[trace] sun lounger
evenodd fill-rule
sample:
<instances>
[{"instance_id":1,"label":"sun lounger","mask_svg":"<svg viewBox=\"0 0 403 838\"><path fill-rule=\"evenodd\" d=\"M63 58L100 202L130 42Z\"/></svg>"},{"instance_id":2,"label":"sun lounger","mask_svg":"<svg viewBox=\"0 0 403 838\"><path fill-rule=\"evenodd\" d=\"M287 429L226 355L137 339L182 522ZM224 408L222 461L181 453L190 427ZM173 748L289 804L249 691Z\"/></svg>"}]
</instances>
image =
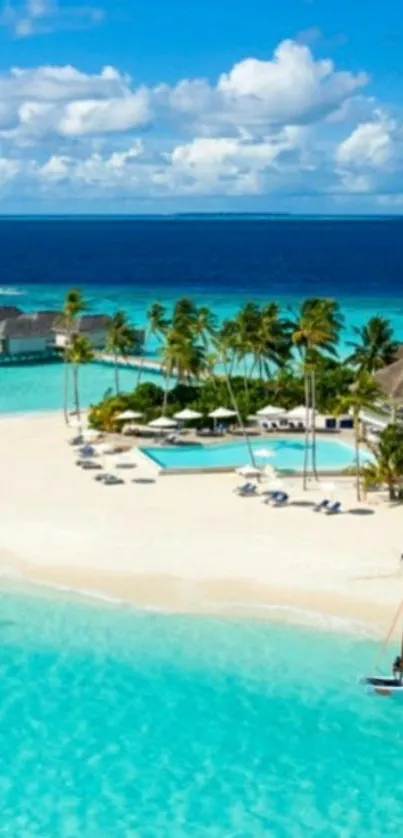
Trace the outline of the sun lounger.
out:
<instances>
[{"instance_id":1,"label":"sun lounger","mask_svg":"<svg viewBox=\"0 0 403 838\"><path fill-rule=\"evenodd\" d=\"M331 502L329 499L322 499L321 501L314 505L313 509L315 512L319 512L327 509L329 506Z\"/></svg>"},{"instance_id":2,"label":"sun lounger","mask_svg":"<svg viewBox=\"0 0 403 838\"><path fill-rule=\"evenodd\" d=\"M271 500L271 505L274 506L282 506L286 504L288 502L289 498L288 494L285 492L280 491L275 493Z\"/></svg>"},{"instance_id":3,"label":"sun lounger","mask_svg":"<svg viewBox=\"0 0 403 838\"><path fill-rule=\"evenodd\" d=\"M123 479L117 475L110 473L105 472L95 476L95 480L105 485L116 485L125 483Z\"/></svg>"},{"instance_id":4,"label":"sun lounger","mask_svg":"<svg viewBox=\"0 0 403 838\"><path fill-rule=\"evenodd\" d=\"M252 487L254 485L250 482L248 482L236 487L235 487L233 491L236 493L238 493L241 491L246 491Z\"/></svg>"},{"instance_id":5,"label":"sun lounger","mask_svg":"<svg viewBox=\"0 0 403 838\"><path fill-rule=\"evenodd\" d=\"M327 506L327 507L325 511L325 514L329 515L330 514L336 514L340 512L341 508L341 503L338 501L336 501Z\"/></svg>"},{"instance_id":6,"label":"sun lounger","mask_svg":"<svg viewBox=\"0 0 403 838\"><path fill-rule=\"evenodd\" d=\"M255 484L248 484L250 485L245 488L240 487L240 490L236 493L241 497L247 497L256 495L257 487Z\"/></svg>"},{"instance_id":7,"label":"sun lounger","mask_svg":"<svg viewBox=\"0 0 403 838\"><path fill-rule=\"evenodd\" d=\"M264 494L264 498L263 502L266 504L269 504L273 498L278 492L278 490L268 490L261 494Z\"/></svg>"}]
</instances>

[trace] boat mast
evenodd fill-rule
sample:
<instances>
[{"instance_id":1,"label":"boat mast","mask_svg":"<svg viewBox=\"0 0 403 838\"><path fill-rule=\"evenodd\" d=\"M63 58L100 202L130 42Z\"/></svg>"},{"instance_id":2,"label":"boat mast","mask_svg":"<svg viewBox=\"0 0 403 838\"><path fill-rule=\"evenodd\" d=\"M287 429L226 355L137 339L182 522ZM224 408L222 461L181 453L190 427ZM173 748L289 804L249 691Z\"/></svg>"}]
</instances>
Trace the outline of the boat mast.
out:
<instances>
[{"instance_id":1,"label":"boat mast","mask_svg":"<svg viewBox=\"0 0 403 838\"><path fill-rule=\"evenodd\" d=\"M392 624L386 637L381 646L376 663L376 668L378 669L382 662L385 652L387 646L401 615L403 611L403 600L399 605L393 620ZM401 656L403 660L403 629L402 627L401 644ZM402 667L402 673L403 671L403 665Z\"/></svg>"}]
</instances>

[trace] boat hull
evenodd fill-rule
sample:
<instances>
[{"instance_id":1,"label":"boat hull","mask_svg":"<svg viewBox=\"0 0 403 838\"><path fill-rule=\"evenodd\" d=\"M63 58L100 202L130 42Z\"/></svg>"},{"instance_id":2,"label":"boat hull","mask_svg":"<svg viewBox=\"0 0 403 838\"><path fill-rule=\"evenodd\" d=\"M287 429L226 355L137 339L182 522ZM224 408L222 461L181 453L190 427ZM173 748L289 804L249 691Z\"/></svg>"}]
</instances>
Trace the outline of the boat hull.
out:
<instances>
[{"instance_id":1,"label":"boat hull","mask_svg":"<svg viewBox=\"0 0 403 838\"><path fill-rule=\"evenodd\" d=\"M368 676L360 679L360 683L366 687L366 691L370 694L382 697L390 697L403 699L403 682L400 681L392 677Z\"/></svg>"}]
</instances>

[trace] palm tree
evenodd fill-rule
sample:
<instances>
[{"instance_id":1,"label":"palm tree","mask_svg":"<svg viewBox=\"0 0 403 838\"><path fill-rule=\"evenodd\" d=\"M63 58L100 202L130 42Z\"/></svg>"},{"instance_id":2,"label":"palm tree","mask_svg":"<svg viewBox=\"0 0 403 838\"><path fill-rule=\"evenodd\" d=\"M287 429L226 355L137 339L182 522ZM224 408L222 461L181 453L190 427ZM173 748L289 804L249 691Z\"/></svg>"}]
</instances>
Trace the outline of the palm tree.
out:
<instances>
[{"instance_id":1,"label":"palm tree","mask_svg":"<svg viewBox=\"0 0 403 838\"><path fill-rule=\"evenodd\" d=\"M248 370L247 365L248 359L253 353L254 342L259 331L261 320L261 314L259 306L253 302L247 302L239 311L235 319L235 325L233 349L235 350L235 360L243 364L243 373L245 394L248 395Z\"/></svg>"},{"instance_id":2,"label":"palm tree","mask_svg":"<svg viewBox=\"0 0 403 838\"><path fill-rule=\"evenodd\" d=\"M172 326L177 329L190 334L192 331L197 319L197 309L192 300L188 298L179 298L175 304L172 315Z\"/></svg>"},{"instance_id":3,"label":"palm tree","mask_svg":"<svg viewBox=\"0 0 403 838\"><path fill-rule=\"evenodd\" d=\"M79 370L81 365L91 362L94 357L94 350L90 340L85 336L77 333L73 333L66 353L68 363L72 365L73 375L73 383L75 410L79 420L81 416L80 410L79 387Z\"/></svg>"},{"instance_id":4,"label":"palm tree","mask_svg":"<svg viewBox=\"0 0 403 838\"><path fill-rule=\"evenodd\" d=\"M310 435L312 442L312 466L315 477L317 477L316 456L316 371L321 351L332 355L336 354L336 347L342 322L337 302L324 298L308 298L301 303L297 320L293 325L292 340L299 350L302 357L306 414L305 425L305 443L303 477L303 487L307 488L309 449Z\"/></svg>"},{"instance_id":5,"label":"palm tree","mask_svg":"<svg viewBox=\"0 0 403 838\"><path fill-rule=\"evenodd\" d=\"M373 461L367 463L362 467L361 472L362 481L365 488L375 485L380 485L384 484L388 487L389 497L392 501L396 499L396 487L402 484L403 474L403 429L401 425L388 425L381 433L378 441L375 445L368 443L373 455Z\"/></svg>"},{"instance_id":6,"label":"palm tree","mask_svg":"<svg viewBox=\"0 0 403 838\"><path fill-rule=\"evenodd\" d=\"M180 331L173 327L171 327L166 336L165 344L162 350L162 364L165 374L165 383L163 409L163 414L165 414L167 406L170 378L175 373L178 383L189 382L193 379L199 379L201 374L206 368L206 359L204 347L196 342L185 332Z\"/></svg>"},{"instance_id":7,"label":"palm tree","mask_svg":"<svg viewBox=\"0 0 403 838\"><path fill-rule=\"evenodd\" d=\"M291 348L290 331L290 324L280 316L280 308L277 303L266 303L261 309L256 329L252 331L250 338L250 347L253 360L250 372L251 377L257 366L260 380L266 373L267 378L271 378L271 370L270 365L281 367L287 363L290 357Z\"/></svg>"},{"instance_id":8,"label":"palm tree","mask_svg":"<svg viewBox=\"0 0 403 838\"><path fill-rule=\"evenodd\" d=\"M200 339L202 341L205 351L210 352L212 345L212 341L217 331L218 326L216 315L206 306L202 306L196 309L196 316L192 331L196 339Z\"/></svg>"},{"instance_id":9,"label":"palm tree","mask_svg":"<svg viewBox=\"0 0 403 838\"><path fill-rule=\"evenodd\" d=\"M215 335L214 344L216 350L217 356L221 363L223 368L225 381L232 406L237 416L238 423L242 430L246 445L248 449L251 464L256 468L256 462L252 446L245 426L240 411L231 382L231 371L233 364L234 352L232 328L227 325L233 321L226 321L219 332Z\"/></svg>"},{"instance_id":10,"label":"palm tree","mask_svg":"<svg viewBox=\"0 0 403 838\"><path fill-rule=\"evenodd\" d=\"M122 311L117 311L112 318L108 329L106 347L106 351L110 353L114 358L115 374L115 382L116 394L119 395L120 389L118 357L127 357L132 349L136 346L137 340L136 333L134 329L128 321L126 314Z\"/></svg>"},{"instance_id":11,"label":"palm tree","mask_svg":"<svg viewBox=\"0 0 403 838\"><path fill-rule=\"evenodd\" d=\"M146 331L145 343L144 344L146 348L151 337L155 337L160 342L163 340L169 327L169 321L167 318L166 307L159 303L154 303L148 308L147 315L148 325ZM137 388L140 383L143 370L143 365L140 365L139 368L136 386Z\"/></svg>"},{"instance_id":12,"label":"palm tree","mask_svg":"<svg viewBox=\"0 0 403 838\"><path fill-rule=\"evenodd\" d=\"M361 411L373 408L379 396L380 392L378 386L372 377L367 372L362 372L357 377L355 383L351 386L349 394L340 397L336 405L336 412L341 415L350 412L353 414L355 446L355 468L357 500L361 500L361 486L360 477L361 471L360 450L361 434L360 419Z\"/></svg>"},{"instance_id":13,"label":"palm tree","mask_svg":"<svg viewBox=\"0 0 403 838\"><path fill-rule=\"evenodd\" d=\"M359 372L366 372L372 374L396 360L396 355L398 348L398 343L394 338L393 328L389 320L381 316L373 316L363 327L354 327L354 333L357 338L357 341L348 342L353 349L352 354L346 359L346 363L358 369Z\"/></svg>"},{"instance_id":14,"label":"palm tree","mask_svg":"<svg viewBox=\"0 0 403 838\"><path fill-rule=\"evenodd\" d=\"M75 330L77 318L84 312L87 307L81 291L74 287L67 292L61 315L56 325L65 331L64 362L63 407L65 423L68 424L69 420L68 413L68 377L69 365L67 356L73 334Z\"/></svg>"}]
</instances>

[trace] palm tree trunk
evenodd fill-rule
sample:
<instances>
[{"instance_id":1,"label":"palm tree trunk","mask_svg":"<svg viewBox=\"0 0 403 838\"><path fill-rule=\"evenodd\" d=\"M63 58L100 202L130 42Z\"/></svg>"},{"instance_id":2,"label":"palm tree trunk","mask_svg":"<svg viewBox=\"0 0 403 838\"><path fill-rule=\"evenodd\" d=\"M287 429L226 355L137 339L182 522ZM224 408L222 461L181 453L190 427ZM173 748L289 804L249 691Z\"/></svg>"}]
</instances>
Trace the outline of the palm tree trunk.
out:
<instances>
[{"instance_id":1,"label":"palm tree trunk","mask_svg":"<svg viewBox=\"0 0 403 838\"><path fill-rule=\"evenodd\" d=\"M165 372L164 393L162 410L162 414L164 417L167 409L168 401L169 388L171 369L166 367Z\"/></svg>"},{"instance_id":2,"label":"palm tree trunk","mask_svg":"<svg viewBox=\"0 0 403 838\"><path fill-rule=\"evenodd\" d=\"M359 411L355 411L354 418L354 425L355 447L355 454L356 476L356 488L357 500L361 502L361 492L360 469L361 468L360 461L360 424Z\"/></svg>"},{"instance_id":3,"label":"palm tree trunk","mask_svg":"<svg viewBox=\"0 0 403 838\"><path fill-rule=\"evenodd\" d=\"M305 371L304 374L305 403L305 428L304 451L303 474L303 489L307 490L308 474L309 448L310 431L309 424L309 373Z\"/></svg>"},{"instance_id":4,"label":"palm tree trunk","mask_svg":"<svg viewBox=\"0 0 403 838\"><path fill-rule=\"evenodd\" d=\"M144 368L143 363L142 365L141 361L138 369L138 373L136 385L136 389L138 388L141 382L141 379ZM151 336L151 335L149 331L146 332L143 348L143 352L144 356L146 353L146 349L148 342L148 341Z\"/></svg>"},{"instance_id":5,"label":"palm tree trunk","mask_svg":"<svg viewBox=\"0 0 403 838\"><path fill-rule=\"evenodd\" d=\"M68 404L68 380L69 366L67 358L65 353L64 359L63 384L63 404L64 420L66 425L70 424L69 423Z\"/></svg>"},{"instance_id":6,"label":"palm tree trunk","mask_svg":"<svg viewBox=\"0 0 403 838\"><path fill-rule=\"evenodd\" d=\"M244 357L243 361L244 375L243 373L245 395L248 396L248 379L247 366L247 362L246 357Z\"/></svg>"},{"instance_id":7,"label":"palm tree trunk","mask_svg":"<svg viewBox=\"0 0 403 838\"><path fill-rule=\"evenodd\" d=\"M81 423L80 403L79 398L79 384L78 380L79 366L76 364L74 364L73 369L73 375L74 397L76 414L80 423Z\"/></svg>"},{"instance_id":8,"label":"palm tree trunk","mask_svg":"<svg viewBox=\"0 0 403 838\"><path fill-rule=\"evenodd\" d=\"M239 409L232 386L231 381L224 358L222 358L222 362L223 366L226 383L231 402L236 413L238 421L243 433L246 445L248 449L251 464L256 468L256 461L254 455L253 449L245 426L240 413Z\"/></svg>"},{"instance_id":9,"label":"palm tree trunk","mask_svg":"<svg viewBox=\"0 0 403 838\"><path fill-rule=\"evenodd\" d=\"M318 480L317 465L317 458L316 435L316 373L314 369L312 369L311 374L311 418L312 426L311 424L312 442L312 468L315 479Z\"/></svg>"},{"instance_id":10,"label":"palm tree trunk","mask_svg":"<svg viewBox=\"0 0 403 838\"><path fill-rule=\"evenodd\" d=\"M116 395L118 396L120 391L119 370L118 361L118 357L115 352L114 357L114 365L115 379L115 383Z\"/></svg>"}]
</instances>

